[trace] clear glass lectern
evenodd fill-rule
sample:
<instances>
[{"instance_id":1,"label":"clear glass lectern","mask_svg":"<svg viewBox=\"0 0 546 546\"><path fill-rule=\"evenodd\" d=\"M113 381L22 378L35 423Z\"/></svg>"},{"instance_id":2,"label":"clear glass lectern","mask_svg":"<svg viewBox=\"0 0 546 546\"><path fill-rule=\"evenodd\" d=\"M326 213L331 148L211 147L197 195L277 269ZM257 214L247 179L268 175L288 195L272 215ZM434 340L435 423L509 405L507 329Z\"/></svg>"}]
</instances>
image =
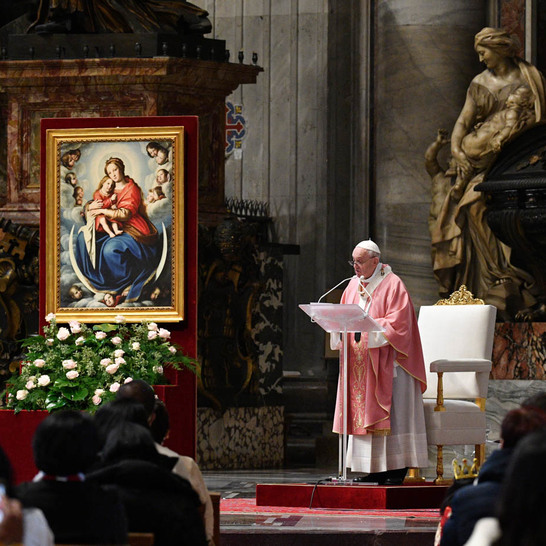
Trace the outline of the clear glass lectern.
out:
<instances>
[{"instance_id":1,"label":"clear glass lectern","mask_svg":"<svg viewBox=\"0 0 546 546\"><path fill-rule=\"evenodd\" d=\"M371 317L359 305L355 304L311 303L298 305L311 319L329 333L338 332L342 333L343 359L343 404L342 409L343 413L342 434L339 438L339 479L346 482L347 464L347 349L347 333L381 332L385 329Z\"/></svg>"}]
</instances>

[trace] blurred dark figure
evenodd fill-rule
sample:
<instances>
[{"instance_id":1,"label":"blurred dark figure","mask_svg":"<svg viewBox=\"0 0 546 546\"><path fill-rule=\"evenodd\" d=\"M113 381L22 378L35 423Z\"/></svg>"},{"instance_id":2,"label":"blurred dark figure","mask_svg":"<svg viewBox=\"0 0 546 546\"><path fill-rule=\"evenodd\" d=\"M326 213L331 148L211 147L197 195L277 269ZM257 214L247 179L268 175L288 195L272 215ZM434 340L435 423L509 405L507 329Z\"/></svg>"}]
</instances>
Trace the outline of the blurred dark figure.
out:
<instances>
[{"instance_id":1,"label":"blurred dark figure","mask_svg":"<svg viewBox=\"0 0 546 546\"><path fill-rule=\"evenodd\" d=\"M54 546L54 538L42 511L35 508L29 508L23 509L20 501L12 498L12 482L13 476L11 463L3 450L0 446L0 488L2 492L0 496L0 509L2 513L2 518L0 522L0 544L20 543L24 546Z\"/></svg>"},{"instance_id":2,"label":"blurred dark figure","mask_svg":"<svg viewBox=\"0 0 546 546\"><path fill-rule=\"evenodd\" d=\"M113 429L107 437L102 453L102 466L88 475L88 480L105 485L115 485L119 490L128 518L130 532L150 532L154 534L154 545L159 546L203 546L207 544L203 522L198 509L200 502L188 481L177 476L159 465L159 455L149 429L135 423L126 421L121 423Z\"/></svg>"},{"instance_id":3,"label":"blurred dark figure","mask_svg":"<svg viewBox=\"0 0 546 546\"><path fill-rule=\"evenodd\" d=\"M50 414L38 427L33 438L34 459L39 472L32 482L23 483L16 488L16 494L25 507L36 507L42 510L55 536L55 544L127 544L127 527L125 513L117 492L86 480L84 475L87 470L96 460L98 449L98 439L97 430L90 415L70 409Z\"/></svg>"},{"instance_id":4,"label":"blurred dark figure","mask_svg":"<svg viewBox=\"0 0 546 546\"><path fill-rule=\"evenodd\" d=\"M501 448L491 453L480 470L475 485L464 487L457 491L453 496L450 503L451 515L444 524L440 546L464 545L472 533L474 526L479 519L493 516L503 480L517 444L526 436L535 431L546 428L546 413L529 408L518 408L508 412L502 422L501 427Z\"/></svg>"}]
</instances>

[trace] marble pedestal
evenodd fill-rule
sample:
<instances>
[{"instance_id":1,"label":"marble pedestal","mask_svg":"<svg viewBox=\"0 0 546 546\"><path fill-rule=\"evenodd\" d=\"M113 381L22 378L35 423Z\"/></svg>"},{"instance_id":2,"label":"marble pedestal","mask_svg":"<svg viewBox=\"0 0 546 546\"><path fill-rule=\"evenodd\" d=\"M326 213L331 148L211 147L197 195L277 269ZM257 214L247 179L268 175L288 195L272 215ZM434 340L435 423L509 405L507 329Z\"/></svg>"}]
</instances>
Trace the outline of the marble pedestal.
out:
<instances>
[{"instance_id":1,"label":"marble pedestal","mask_svg":"<svg viewBox=\"0 0 546 546\"><path fill-rule=\"evenodd\" d=\"M40 122L41 118L188 115L199 115L199 212L215 211L223 205L224 185L225 97L241 84L255 82L261 67L239 64L162 56L149 58L98 58L18 61L0 61L0 116L7 131L0 134L0 181L8 180L4 187L0 186L0 215L22 224L37 225L39 218L40 177Z\"/></svg>"},{"instance_id":2,"label":"marble pedestal","mask_svg":"<svg viewBox=\"0 0 546 546\"><path fill-rule=\"evenodd\" d=\"M281 467L284 459L284 408L280 406L266 406L262 407L251 407L229 408L220 414L209 408L198 408L197 417L198 422L197 455L197 461L201 469L207 470L218 469L259 469Z\"/></svg>"}]
</instances>

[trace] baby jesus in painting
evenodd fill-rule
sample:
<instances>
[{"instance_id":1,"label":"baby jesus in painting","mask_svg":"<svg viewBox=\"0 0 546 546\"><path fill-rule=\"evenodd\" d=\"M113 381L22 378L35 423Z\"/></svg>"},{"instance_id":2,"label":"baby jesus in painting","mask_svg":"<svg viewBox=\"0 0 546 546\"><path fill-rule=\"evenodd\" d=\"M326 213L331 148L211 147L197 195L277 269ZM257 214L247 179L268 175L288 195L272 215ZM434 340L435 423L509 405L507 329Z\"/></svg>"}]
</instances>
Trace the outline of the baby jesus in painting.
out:
<instances>
[{"instance_id":1,"label":"baby jesus in painting","mask_svg":"<svg viewBox=\"0 0 546 546\"><path fill-rule=\"evenodd\" d=\"M93 200L102 200L102 208L117 209L116 204L117 196L114 192L115 186L115 182L110 177L106 176L100 181L98 188L93 195ZM101 214L95 217L95 228L99 231L105 231L110 237L114 237L123 233L120 224L116 221L107 219L105 215Z\"/></svg>"}]
</instances>

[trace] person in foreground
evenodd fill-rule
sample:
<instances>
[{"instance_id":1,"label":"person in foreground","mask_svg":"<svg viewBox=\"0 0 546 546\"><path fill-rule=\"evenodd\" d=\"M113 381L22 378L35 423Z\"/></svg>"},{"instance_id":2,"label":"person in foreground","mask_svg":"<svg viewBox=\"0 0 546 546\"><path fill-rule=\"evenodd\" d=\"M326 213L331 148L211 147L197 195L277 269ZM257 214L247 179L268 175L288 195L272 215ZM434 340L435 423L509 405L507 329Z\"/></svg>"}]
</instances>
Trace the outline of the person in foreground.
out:
<instances>
[{"instance_id":1,"label":"person in foreground","mask_svg":"<svg viewBox=\"0 0 546 546\"><path fill-rule=\"evenodd\" d=\"M544 470L544 461L546 457L546 430L542 429L528 435L520 441L510 462L501 490L497 512L497 518L484 518L478 521L466 546L543 546L546 535L546 519L544 513L546 506L544 492L546 488L546 474Z\"/></svg>"},{"instance_id":2,"label":"person in foreground","mask_svg":"<svg viewBox=\"0 0 546 546\"><path fill-rule=\"evenodd\" d=\"M0 544L22 544L22 546L54 546L54 537L42 511L36 508L23 508L19 500L12 498L13 478L12 466L4 450L0 446L0 486L2 490L0 497L0 511L2 515L0 519Z\"/></svg>"},{"instance_id":3,"label":"person in foreground","mask_svg":"<svg viewBox=\"0 0 546 546\"><path fill-rule=\"evenodd\" d=\"M428 463L427 445L422 394L426 388L426 376L421 344L414 307L407 290L400 278L392 272L391 267L380 262L381 253L377 245L370 239L357 244L353 251L351 261L355 274L341 297L341 304L357 304L363 308L369 307L369 316L375 319L386 331L348 335L348 379L347 432L350 436L347 457L348 466L355 472L365 472L369 474L356 480L389 485L402 484L408 467L426 467ZM343 362L340 362L340 374L333 429L335 433L343 434ZM332 349L341 349L341 339L336 333L332 339Z\"/></svg>"},{"instance_id":4,"label":"person in foreground","mask_svg":"<svg viewBox=\"0 0 546 546\"><path fill-rule=\"evenodd\" d=\"M494 516L497 502L502 482L505 476L517 444L527 435L537 430L546 429L546 413L530 408L517 408L508 412L501 423L501 448L492 452L484 463L474 484L468 487L463 487L454 493L450 503L451 513L443 527L440 546L463 546L469 538L477 521L483 518Z\"/></svg>"},{"instance_id":5,"label":"person in foreground","mask_svg":"<svg viewBox=\"0 0 546 546\"><path fill-rule=\"evenodd\" d=\"M143 380L134 380L121 386L116 397L117 401L127 399L137 401L144 407L147 417L148 424L155 442L155 446L163 461L170 458L175 461L171 468L173 473L190 482L191 486L198 495L202 505L204 523L207 539L209 546L214 546L214 513L211 499L202 474L195 460L187 456L180 455L162 444L168 434L170 425L167 409L163 403L156 398L153 388Z\"/></svg>"},{"instance_id":6,"label":"person in foreground","mask_svg":"<svg viewBox=\"0 0 546 546\"><path fill-rule=\"evenodd\" d=\"M130 421L122 421L108 433L101 455L101 465L88 475L88 481L117 487L126 511L130 532L150 532L154 534L154 545L159 546L206 546L205 530L198 508L200 504L198 497L187 480L183 479L161 466L160 457L148 428Z\"/></svg>"},{"instance_id":7,"label":"person in foreground","mask_svg":"<svg viewBox=\"0 0 546 546\"><path fill-rule=\"evenodd\" d=\"M35 464L39 471L33 481L20 484L15 491L16 495L25 507L36 507L42 510L54 535L56 544L127 544L127 524L124 510L117 492L87 481L84 474L95 460L98 452L98 440L96 428L90 415L75 410L61 410L48 416L37 428L33 438L33 448Z\"/></svg>"}]
</instances>

